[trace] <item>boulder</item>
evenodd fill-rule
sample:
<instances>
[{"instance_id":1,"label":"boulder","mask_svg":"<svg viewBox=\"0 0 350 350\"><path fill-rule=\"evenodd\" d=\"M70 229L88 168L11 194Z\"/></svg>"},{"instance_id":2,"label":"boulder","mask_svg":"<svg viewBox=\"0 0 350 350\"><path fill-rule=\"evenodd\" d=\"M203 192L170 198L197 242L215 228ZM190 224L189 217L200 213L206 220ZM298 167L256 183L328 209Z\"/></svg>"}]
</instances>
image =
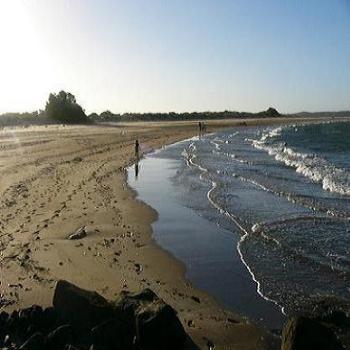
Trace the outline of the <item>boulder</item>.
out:
<instances>
[{"instance_id":1,"label":"boulder","mask_svg":"<svg viewBox=\"0 0 350 350\"><path fill-rule=\"evenodd\" d=\"M54 350L58 350L63 349L65 345L70 343L73 342L74 338L74 333L73 329L71 325L62 325L57 328L53 331L47 336L47 345L49 349Z\"/></svg>"},{"instance_id":2,"label":"boulder","mask_svg":"<svg viewBox=\"0 0 350 350\"><path fill-rule=\"evenodd\" d=\"M96 347L103 349L117 349L130 350L134 349L134 343L136 335L135 326L126 322L122 319L118 318L115 318L104 322L98 325L91 330L91 339Z\"/></svg>"},{"instance_id":3,"label":"boulder","mask_svg":"<svg viewBox=\"0 0 350 350\"><path fill-rule=\"evenodd\" d=\"M19 347L19 350L45 350L46 348L45 342L45 338L41 333L37 332L38 333L35 333Z\"/></svg>"},{"instance_id":4,"label":"boulder","mask_svg":"<svg viewBox=\"0 0 350 350\"><path fill-rule=\"evenodd\" d=\"M333 332L332 329L316 319L304 317L294 317L289 319L283 329L282 336L282 350L308 350L312 349L323 350L339 350L344 349Z\"/></svg>"},{"instance_id":5,"label":"boulder","mask_svg":"<svg viewBox=\"0 0 350 350\"><path fill-rule=\"evenodd\" d=\"M54 292L53 307L42 309L39 305L13 312L9 315L5 313L0 313L0 322L3 326L0 330L0 346L12 346L16 349L29 350L74 350L78 349L111 350L117 349L130 350L155 350L169 349L180 350L186 348L189 344L192 349L196 348L186 334L173 308L168 305L153 292L147 288L138 294L122 293L119 299L112 304L95 292L84 290L66 281L58 281Z\"/></svg>"},{"instance_id":6,"label":"boulder","mask_svg":"<svg viewBox=\"0 0 350 350\"><path fill-rule=\"evenodd\" d=\"M141 293L135 294L124 293L120 301L116 304L116 308L120 310L123 315L123 319L130 325L134 319L136 330L136 338L137 346L142 349L182 349L188 338L181 323L177 317L175 310L167 304L152 291L149 289L144 289Z\"/></svg>"},{"instance_id":7,"label":"boulder","mask_svg":"<svg viewBox=\"0 0 350 350\"><path fill-rule=\"evenodd\" d=\"M143 350L160 349L182 349L186 341L187 337L181 323L177 317L174 309L160 300L156 302L145 306L137 310L136 319L137 343Z\"/></svg>"},{"instance_id":8,"label":"boulder","mask_svg":"<svg viewBox=\"0 0 350 350\"><path fill-rule=\"evenodd\" d=\"M95 292L84 290L66 281L61 280L57 282L53 299L53 304L58 317L78 328L90 328L106 320L113 318L114 313L111 304L99 294Z\"/></svg>"}]
</instances>

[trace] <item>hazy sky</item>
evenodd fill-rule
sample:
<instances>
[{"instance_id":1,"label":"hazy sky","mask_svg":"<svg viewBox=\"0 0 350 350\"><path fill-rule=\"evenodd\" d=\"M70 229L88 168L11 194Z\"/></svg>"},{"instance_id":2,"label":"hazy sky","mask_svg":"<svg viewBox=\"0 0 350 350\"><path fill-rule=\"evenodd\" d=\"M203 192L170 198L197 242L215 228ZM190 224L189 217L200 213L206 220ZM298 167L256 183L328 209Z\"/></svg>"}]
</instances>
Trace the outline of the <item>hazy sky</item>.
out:
<instances>
[{"instance_id":1,"label":"hazy sky","mask_svg":"<svg viewBox=\"0 0 350 350\"><path fill-rule=\"evenodd\" d=\"M117 112L232 110L258 111L273 106L282 112L350 109L350 0L134 0L0 0L0 112L33 110L43 108L49 93L64 89L73 93L87 112L109 110Z\"/></svg>"}]
</instances>

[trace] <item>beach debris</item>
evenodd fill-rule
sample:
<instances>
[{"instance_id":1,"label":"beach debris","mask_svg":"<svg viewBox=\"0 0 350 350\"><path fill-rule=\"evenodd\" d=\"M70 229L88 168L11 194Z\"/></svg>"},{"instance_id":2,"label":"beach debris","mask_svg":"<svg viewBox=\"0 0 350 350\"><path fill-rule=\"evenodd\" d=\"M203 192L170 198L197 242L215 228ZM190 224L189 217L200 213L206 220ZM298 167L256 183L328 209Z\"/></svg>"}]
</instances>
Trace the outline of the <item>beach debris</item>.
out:
<instances>
[{"instance_id":1,"label":"beach debris","mask_svg":"<svg viewBox=\"0 0 350 350\"><path fill-rule=\"evenodd\" d=\"M209 350L213 350L215 347L214 343L210 340L206 338L205 337L207 348Z\"/></svg>"},{"instance_id":2,"label":"beach debris","mask_svg":"<svg viewBox=\"0 0 350 350\"><path fill-rule=\"evenodd\" d=\"M8 284L8 287L11 288L18 288L22 289L23 287L24 286L20 283L16 284Z\"/></svg>"},{"instance_id":3,"label":"beach debris","mask_svg":"<svg viewBox=\"0 0 350 350\"><path fill-rule=\"evenodd\" d=\"M191 327L195 327L194 321L193 320L189 320L187 323L188 326Z\"/></svg>"},{"instance_id":4,"label":"beach debris","mask_svg":"<svg viewBox=\"0 0 350 350\"><path fill-rule=\"evenodd\" d=\"M141 273L143 270L143 266L141 264L137 263L134 264L137 274L138 272L138 274Z\"/></svg>"},{"instance_id":5,"label":"beach debris","mask_svg":"<svg viewBox=\"0 0 350 350\"><path fill-rule=\"evenodd\" d=\"M141 248L145 246L145 244L140 243L136 243L135 246L137 248Z\"/></svg>"},{"instance_id":6,"label":"beach debris","mask_svg":"<svg viewBox=\"0 0 350 350\"><path fill-rule=\"evenodd\" d=\"M83 161L83 158L79 156L78 156L74 158L73 161L73 162L78 163Z\"/></svg>"},{"instance_id":7,"label":"beach debris","mask_svg":"<svg viewBox=\"0 0 350 350\"><path fill-rule=\"evenodd\" d=\"M110 241L109 240L104 238L103 241L103 246L108 247L110 247Z\"/></svg>"},{"instance_id":8,"label":"beach debris","mask_svg":"<svg viewBox=\"0 0 350 350\"><path fill-rule=\"evenodd\" d=\"M7 299L3 294L0 294L0 308L4 307L9 306L15 303L15 300L11 299Z\"/></svg>"},{"instance_id":9,"label":"beach debris","mask_svg":"<svg viewBox=\"0 0 350 350\"><path fill-rule=\"evenodd\" d=\"M191 296L191 299L198 303L200 303L200 298L195 296Z\"/></svg>"},{"instance_id":10,"label":"beach debris","mask_svg":"<svg viewBox=\"0 0 350 350\"><path fill-rule=\"evenodd\" d=\"M227 318L227 322L235 324L239 323L239 321L231 318Z\"/></svg>"},{"instance_id":11,"label":"beach debris","mask_svg":"<svg viewBox=\"0 0 350 350\"><path fill-rule=\"evenodd\" d=\"M68 237L69 240L75 240L85 238L87 235L86 226L82 226L72 234L71 233Z\"/></svg>"}]
</instances>

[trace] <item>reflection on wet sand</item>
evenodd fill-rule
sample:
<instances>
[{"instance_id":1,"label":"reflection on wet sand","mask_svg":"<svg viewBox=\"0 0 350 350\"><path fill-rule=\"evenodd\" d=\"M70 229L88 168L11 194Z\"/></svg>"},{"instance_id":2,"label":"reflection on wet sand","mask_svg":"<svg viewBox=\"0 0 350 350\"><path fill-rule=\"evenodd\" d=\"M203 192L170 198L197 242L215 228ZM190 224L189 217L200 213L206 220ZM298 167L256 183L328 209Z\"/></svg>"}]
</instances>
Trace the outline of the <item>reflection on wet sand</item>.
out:
<instances>
[{"instance_id":1,"label":"reflection on wet sand","mask_svg":"<svg viewBox=\"0 0 350 350\"><path fill-rule=\"evenodd\" d=\"M139 170L139 162L137 159L134 165L135 175L135 180L139 179L138 178Z\"/></svg>"}]
</instances>

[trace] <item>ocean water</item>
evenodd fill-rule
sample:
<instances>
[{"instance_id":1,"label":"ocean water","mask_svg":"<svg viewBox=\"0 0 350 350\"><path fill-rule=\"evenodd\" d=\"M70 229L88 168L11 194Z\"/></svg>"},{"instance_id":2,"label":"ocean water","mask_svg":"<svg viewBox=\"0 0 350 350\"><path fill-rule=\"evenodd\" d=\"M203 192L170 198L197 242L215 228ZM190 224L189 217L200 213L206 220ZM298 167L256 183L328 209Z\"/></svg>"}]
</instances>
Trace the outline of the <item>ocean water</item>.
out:
<instances>
[{"instance_id":1,"label":"ocean water","mask_svg":"<svg viewBox=\"0 0 350 350\"><path fill-rule=\"evenodd\" d=\"M178 143L146 157L140 166L138 177L134 177L131 169L129 175L130 184L139 192L141 199L149 203L159 212L159 219L154 225L155 240L185 263L189 278L199 287L207 290L226 306L240 312L256 322L261 321L271 327L279 327L283 319L283 314L292 314L302 310L313 301L326 296L349 298L350 292L350 122L334 122L328 123L271 127L240 127Z\"/></svg>"}]
</instances>

